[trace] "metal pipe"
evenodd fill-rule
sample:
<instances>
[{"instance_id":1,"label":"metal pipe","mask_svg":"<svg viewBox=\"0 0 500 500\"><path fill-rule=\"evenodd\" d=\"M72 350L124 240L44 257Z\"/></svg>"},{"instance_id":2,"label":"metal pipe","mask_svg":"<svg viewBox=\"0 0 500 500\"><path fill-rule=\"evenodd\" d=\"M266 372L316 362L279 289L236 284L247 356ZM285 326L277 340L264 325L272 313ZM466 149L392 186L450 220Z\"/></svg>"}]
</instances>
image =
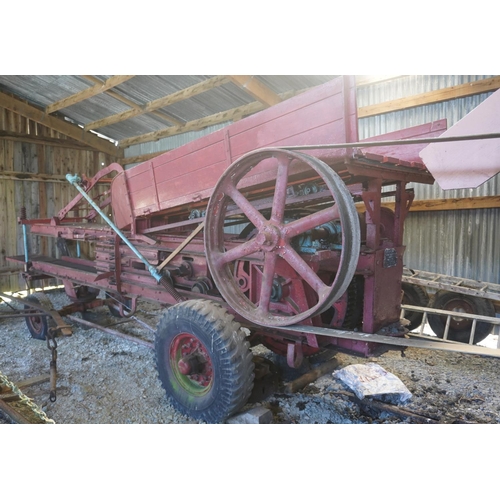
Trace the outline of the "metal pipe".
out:
<instances>
[{"instance_id":1,"label":"metal pipe","mask_svg":"<svg viewBox=\"0 0 500 500\"><path fill-rule=\"evenodd\" d=\"M154 266L150 264L148 260L137 250L127 238L116 226L94 201L90 197L84 189L78 184L81 182L81 178L77 175L67 173L66 178L80 193L87 201L116 233L124 242L145 265L150 273L158 282L161 280L162 276Z\"/></svg>"},{"instance_id":2,"label":"metal pipe","mask_svg":"<svg viewBox=\"0 0 500 500\"><path fill-rule=\"evenodd\" d=\"M25 259L25 263L27 263L29 262L28 243L27 238L27 234L26 225L24 224L22 224L23 235L24 249Z\"/></svg>"},{"instance_id":3,"label":"metal pipe","mask_svg":"<svg viewBox=\"0 0 500 500\"><path fill-rule=\"evenodd\" d=\"M28 248L27 233L26 226L23 222L22 227L23 235L24 251L25 259L25 263L29 263L29 255ZM27 216L27 214L26 207L22 206L20 210L20 219L22 220L26 220Z\"/></svg>"},{"instance_id":4,"label":"metal pipe","mask_svg":"<svg viewBox=\"0 0 500 500\"><path fill-rule=\"evenodd\" d=\"M367 147L386 146L403 145L420 144L474 140L495 139L500 138L500 133L492 133L490 134L482 134L465 136L441 137L414 139L404 139L389 141L374 141L358 142L337 144L292 146L276 146L280 149L291 150L305 150L328 149L340 149L354 147L366 148Z\"/></svg>"},{"instance_id":5,"label":"metal pipe","mask_svg":"<svg viewBox=\"0 0 500 500\"><path fill-rule=\"evenodd\" d=\"M138 344L149 348L154 349L154 343L143 340L117 331L88 321L82 319L72 315L67 316L71 320L89 327L98 329L104 332L126 340L131 341Z\"/></svg>"}]
</instances>

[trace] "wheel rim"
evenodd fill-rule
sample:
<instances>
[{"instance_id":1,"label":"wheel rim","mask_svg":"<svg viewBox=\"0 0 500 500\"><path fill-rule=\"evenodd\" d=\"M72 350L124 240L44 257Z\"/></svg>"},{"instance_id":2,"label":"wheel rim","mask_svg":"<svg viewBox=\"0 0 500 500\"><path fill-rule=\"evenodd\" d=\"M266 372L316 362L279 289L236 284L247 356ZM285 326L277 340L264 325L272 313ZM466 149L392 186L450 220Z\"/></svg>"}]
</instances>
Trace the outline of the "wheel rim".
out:
<instances>
[{"instance_id":1,"label":"wheel rim","mask_svg":"<svg viewBox=\"0 0 500 500\"><path fill-rule=\"evenodd\" d=\"M190 394L197 397L202 396L209 392L212 388L213 384L213 367L211 358L207 350L197 337L187 332L183 332L176 336L170 345L169 351L168 355L172 372L182 388Z\"/></svg>"},{"instance_id":2,"label":"wheel rim","mask_svg":"<svg viewBox=\"0 0 500 500\"><path fill-rule=\"evenodd\" d=\"M245 155L227 170L216 185L207 209L205 240L209 268L220 292L228 304L239 314L254 323L266 326L283 326L298 323L327 309L344 294L354 274L358 258L360 242L359 220L351 195L338 175L324 163L309 155L277 149L265 149ZM292 246L293 239L333 220L339 220L342 228L342 249L335 278L331 284L326 284ZM334 201L332 205L291 222L285 221L285 211L290 177L297 163L310 169L314 175L322 180L329 192L327 196ZM301 306L292 314L281 314L272 309L271 303L276 284L277 267L287 265L312 293L312 307ZM254 168L272 160L276 169L276 183L271 204L271 215L267 220L260 212L257 205L248 200L236 185ZM253 302L244 294L232 271L243 258L259 253L262 257L262 276L257 300ZM243 243L226 250L224 235L225 217L229 203L234 204L256 228L255 235Z\"/></svg>"},{"instance_id":3,"label":"wheel rim","mask_svg":"<svg viewBox=\"0 0 500 500\"><path fill-rule=\"evenodd\" d=\"M476 314L475 309L466 301L460 298L456 298L449 301L444 305L444 309L449 311L456 312L471 314ZM450 320L450 329L457 331L458 330L463 330L471 327L472 323L471 319L465 318L452 316ZM447 323L446 322L446 317L442 317L443 324Z\"/></svg>"},{"instance_id":4,"label":"wheel rim","mask_svg":"<svg viewBox=\"0 0 500 500\"><path fill-rule=\"evenodd\" d=\"M44 327L43 323L42 318L41 316L30 316L32 317L27 317L31 327L36 335L40 335L43 331Z\"/></svg>"}]
</instances>

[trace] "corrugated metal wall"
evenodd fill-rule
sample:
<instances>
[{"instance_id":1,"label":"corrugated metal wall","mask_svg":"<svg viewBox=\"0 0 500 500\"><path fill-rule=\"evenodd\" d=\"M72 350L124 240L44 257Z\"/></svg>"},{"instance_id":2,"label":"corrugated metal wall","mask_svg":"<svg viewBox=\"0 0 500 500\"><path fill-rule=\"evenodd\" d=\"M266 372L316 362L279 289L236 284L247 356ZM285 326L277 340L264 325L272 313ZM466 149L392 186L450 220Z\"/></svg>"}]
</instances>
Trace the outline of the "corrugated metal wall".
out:
<instances>
[{"instance_id":1,"label":"corrugated metal wall","mask_svg":"<svg viewBox=\"0 0 500 500\"><path fill-rule=\"evenodd\" d=\"M498 231L500 227L500 209L476 209L474 210L458 210L419 212L410 213L405 224L405 264L412 268L467 278L500 283L500 248L498 244ZM445 118L448 120L448 127L454 124L488 97L491 93L477 95L361 119L359 121L360 139ZM490 77L486 76L448 75L444 76L410 76L358 89L358 106L360 107L466 83ZM449 190L444 191L436 183L432 185L409 184L415 189L415 199L422 200L428 199L457 198L496 195L500 194L500 176L497 176L476 189Z\"/></svg>"},{"instance_id":2,"label":"corrugated metal wall","mask_svg":"<svg viewBox=\"0 0 500 500\"><path fill-rule=\"evenodd\" d=\"M84 174L91 178L101 168L116 160L108 155L95 151L27 142L0 138L0 291L7 291L24 289L24 283L20 283L18 274L8 270L14 266L5 260L7 256L24 254L22 227L16 223L22 206L26 207L27 218L39 218L52 217L79 193L66 180L42 181L27 177L26 180L13 179L19 173L38 173L63 176L68 172ZM0 130L17 134L27 134L35 136L39 141L44 138L57 139L66 139L63 135L35 123L0 107ZM29 249L31 253L39 253L56 257L57 253L55 242L52 238L42 238L29 235ZM90 253L92 248L83 245L82 251ZM99 191L106 189L104 185Z\"/></svg>"}]
</instances>

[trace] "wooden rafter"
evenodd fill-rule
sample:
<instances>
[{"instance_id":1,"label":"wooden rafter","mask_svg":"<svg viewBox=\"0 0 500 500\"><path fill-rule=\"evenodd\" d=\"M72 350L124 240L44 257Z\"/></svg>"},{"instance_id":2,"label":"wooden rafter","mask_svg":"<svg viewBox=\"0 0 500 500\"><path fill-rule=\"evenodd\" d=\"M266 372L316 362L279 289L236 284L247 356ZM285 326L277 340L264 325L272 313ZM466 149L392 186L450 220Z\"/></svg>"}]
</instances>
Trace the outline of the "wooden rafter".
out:
<instances>
[{"instance_id":1,"label":"wooden rafter","mask_svg":"<svg viewBox=\"0 0 500 500\"><path fill-rule=\"evenodd\" d=\"M96 149L72 139L64 138L66 139L59 138L47 137L43 135L36 135L16 133L12 132L0 131L0 140L6 140L15 142L19 142L43 145L73 149L86 150L96 150Z\"/></svg>"},{"instance_id":2,"label":"wooden rafter","mask_svg":"<svg viewBox=\"0 0 500 500\"><path fill-rule=\"evenodd\" d=\"M120 101L134 109L142 113L141 107L136 103L130 100L118 93L112 90L107 90L106 94ZM183 125L185 122L178 119L163 111L153 111L150 113L163 120L167 120L167 121L176 125ZM98 79L89 75L82 75L83 77L94 83L103 83ZM87 130L92 130L91 124L86 124L88 125L83 129Z\"/></svg>"},{"instance_id":3,"label":"wooden rafter","mask_svg":"<svg viewBox=\"0 0 500 500\"><path fill-rule=\"evenodd\" d=\"M182 126L169 127L165 129L160 130L125 139L119 143L121 147L127 147L131 145L136 144L153 141L163 138L191 131L200 130L209 126L232 120L236 117L240 117L246 114L252 114L265 108L265 106L259 102L255 102L250 104L242 106L223 112L218 113L199 119L188 122Z\"/></svg>"},{"instance_id":4,"label":"wooden rafter","mask_svg":"<svg viewBox=\"0 0 500 500\"><path fill-rule=\"evenodd\" d=\"M500 77L494 77L485 79L441 89L416 95L406 97L359 108L358 111L358 118L362 118L410 108L454 99L492 91L496 90L500 88Z\"/></svg>"},{"instance_id":5,"label":"wooden rafter","mask_svg":"<svg viewBox=\"0 0 500 500\"><path fill-rule=\"evenodd\" d=\"M191 131L200 130L207 127L228 121L233 121L262 110L268 107L260 102L256 101L255 102L202 118L188 122L184 125L179 127L172 127L148 133L138 136L125 139L119 143L120 147L127 147L131 145L136 144L153 141ZM292 91L281 95L281 99L287 99L304 91Z\"/></svg>"},{"instance_id":6,"label":"wooden rafter","mask_svg":"<svg viewBox=\"0 0 500 500\"><path fill-rule=\"evenodd\" d=\"M118 75L111 77L104 82L94 84L93 86L53 103L44 108L46 113L50 114L56 111L70 106L104 92L134 77L131 75Z\"/></svg>"},{"instance_id":7,"label":"wooden rafter","mask_svg":"<svg viewBox=\"0 0 500 500\"><path fill-rule=\"evenodd\" d=\"M266 106L272 106L282 101L281 97L257 79L258 78L254 76L232 75L234 76L229 76L230 80L237 85L245 90L251 96Z\"/></svg>"},{"instance_id":8,"label":"wooden rafter","mask_svg":"<svg viewBox=\"0 0 500 500\"><path fill-rule=\"evenodd\" d=\"M138 108L134 107L133 109L104 118L85 125L85 130L94 130L132 118L141 114L148 113L192 97L224 84L230 80L225 76L215 76L192 86L166 96L147 103Z\"/></svg>"},{"instance_id":9,"label":"wooden rafter","mask_svg":"<svg viewBox=\"0 0 500 500\"><path fill-rule=\"evenodd\" d=\"M4 108L50 128L65 135L66 136L99 151L103 152L115 157L121 158L123 155L123 151L108 140L103 139L92 133L86 132L81 128L68 122L49 115L43 111L20 100L4 93L0 92L0 107Z\"/></svg>"},{"instance_id":10,"label":"wooden rafter","mask_svg":"<svg viewBox=\"0 0 500 500\"><path fill-rule=\"evenodd\" d=\"M163 150L165 151L149 153L141 155L130 157L123 158L121 161L121 165L123 166L136 163L141 163L154 158L170 150Z\"/></svg>"}]
</instances>

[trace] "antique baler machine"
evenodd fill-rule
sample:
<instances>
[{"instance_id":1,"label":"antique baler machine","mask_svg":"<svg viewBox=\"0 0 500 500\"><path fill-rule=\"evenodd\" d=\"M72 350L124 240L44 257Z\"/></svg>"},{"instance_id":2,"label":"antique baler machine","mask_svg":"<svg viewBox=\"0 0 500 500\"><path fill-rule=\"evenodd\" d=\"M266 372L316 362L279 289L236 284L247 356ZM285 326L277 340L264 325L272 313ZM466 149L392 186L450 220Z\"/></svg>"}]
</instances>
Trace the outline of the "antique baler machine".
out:
<instances>
[{"instance_id":1,"label":"antique baler machine","mask_svg":"<svg viewBox=\"0 0 500 500\"><path fill-rule=\"evenodd\" d=\"M287 359L289 366L298 367L303 358L332 345L367 355L374 351L373 335L403 336L406 330L400 322L403 263L403 225L413 199L408 182L433 183L434 179L417 156L424 144L362 148L358 143L357 112L354 78L341 77L127 170L114 162L89 180L70 173L67 178L80 193L52 219L40 220L19 219L35 235L58 238L59 242L94 242L95 254L93 261L63 250L59 258L36 255L12 257L25 265L24 276L31 281L49 276L61 279L76 310L84 311L104 302L97 296L102 289L113 314L134 315L140 299L167 306L158 326L155 346L160 379L174 406L186 414L211 422L219 422L246 404L252 389L254 368L250 346L260 343ZM444 120L376 138L399 139L437 136L447 127ZM105 197L91 194L100 179L114 176ZM385 196L395 200L394 211L380 206ZM31 320L32 335L40 325ZM82 218L83 204L90 209Z\"/></svg>"}]
</instances>

